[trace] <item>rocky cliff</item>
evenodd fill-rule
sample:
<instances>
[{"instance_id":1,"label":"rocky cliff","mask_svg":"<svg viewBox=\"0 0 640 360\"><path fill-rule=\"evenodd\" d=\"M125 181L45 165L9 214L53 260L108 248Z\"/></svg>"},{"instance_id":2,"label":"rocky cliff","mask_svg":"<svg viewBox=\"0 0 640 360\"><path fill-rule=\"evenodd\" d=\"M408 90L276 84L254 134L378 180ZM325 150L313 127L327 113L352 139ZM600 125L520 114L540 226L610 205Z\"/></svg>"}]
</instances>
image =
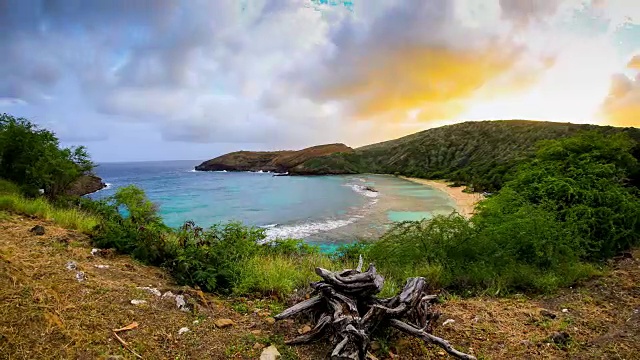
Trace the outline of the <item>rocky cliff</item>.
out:
<instances>
[{"instance_id":1,"label":"rocky cliff","mask_svg":"<svg viewBox=\"0 0 640 360\"><path fill-rule=\"evenodd\" d=\"M345 153L353 151L353 149L343 144L329 144L316 146L295 151L282 151L264 152L242 151L229 153L204 162L194 168L199 171L268 171L282 173L304 173L303 169L299 165L313 159L337 153Z\"/></svg>"},{"instance_id":2,"label":"rocky cliff","mask_svg":"<svg viewBox=\"0 0 640 360\"><path fill-rule=\"evenodd\" d=\"M87 174L80 177L70 185L68 189L65 192L66 195L75 196L81 196L95 192L102 189L106 187L106 185L101 178L92 174Z\"/></svg>"}]
</instances>

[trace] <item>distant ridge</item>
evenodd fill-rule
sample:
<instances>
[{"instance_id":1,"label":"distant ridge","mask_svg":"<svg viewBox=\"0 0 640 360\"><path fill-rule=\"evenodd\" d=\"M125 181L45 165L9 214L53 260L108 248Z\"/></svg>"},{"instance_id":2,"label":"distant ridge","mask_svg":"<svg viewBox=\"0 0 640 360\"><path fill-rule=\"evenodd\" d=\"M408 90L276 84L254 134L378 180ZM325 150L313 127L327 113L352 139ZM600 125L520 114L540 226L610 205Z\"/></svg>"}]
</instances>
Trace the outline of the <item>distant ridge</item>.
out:
<instances>
[{"instance_id":1,"label":"distant ridge","mask_svg":"<svg viewBox=\"0 0 640 360\"><path fill-rule=\"evenodd\" d=\"M353 149L343 144L327 144L310 147L300 150L274 151L270 152L254 151L241 151L229 153L204 162L194 168L199 171L259 171L283 173L292 171L295 167L305 162L314 158L339 153L353 152Z\"/></svg>"},{"instance_id":2,"label":"distant ridge","mask_svg":"<svg viewBox=\"0 0 640 360\"><path fill-rule=\"evenodd\" d=\"M640 129L566 123L520 120L497 120L495 121L472 121L430 129L396 139L358 148L351 152L310 159L295 168L293 173L306 174L330 174L383 173L433 179L445 179L473 186L476 191L490 191L499 189L504 181L507 174L518 162L532 155L535 149L535 145L539 140L555 139L570 136L580 131L592 130L610 134L623 132L628 134L631 138L640 143ZM635 150L635 157L640 159L640 145Z\"/></svg>"}]
</instances>

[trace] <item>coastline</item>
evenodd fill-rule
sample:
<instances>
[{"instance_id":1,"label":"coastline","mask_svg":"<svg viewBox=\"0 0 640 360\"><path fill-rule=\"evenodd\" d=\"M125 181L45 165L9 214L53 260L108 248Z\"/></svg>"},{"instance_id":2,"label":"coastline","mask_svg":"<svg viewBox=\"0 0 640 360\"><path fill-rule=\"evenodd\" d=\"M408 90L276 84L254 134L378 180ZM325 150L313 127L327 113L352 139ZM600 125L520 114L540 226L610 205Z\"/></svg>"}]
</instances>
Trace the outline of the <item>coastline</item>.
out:
<instances>
[{"instance_id":1,"label":"coastline","mask_svg":"<svg viewBox=\"0 0 640 360\"><path fill-rule=\"evenodd\" d=\"M458 187L450 187L448 182L441 180L431 180L399 176L399 178L419 184L428 186L440 191L444 192L454 201L456 209L460 214L469 219L474 213L475 205L485 197L478 193L466 193L462 191L466 188L462 186Z\"/></svg>"}]
</instances>

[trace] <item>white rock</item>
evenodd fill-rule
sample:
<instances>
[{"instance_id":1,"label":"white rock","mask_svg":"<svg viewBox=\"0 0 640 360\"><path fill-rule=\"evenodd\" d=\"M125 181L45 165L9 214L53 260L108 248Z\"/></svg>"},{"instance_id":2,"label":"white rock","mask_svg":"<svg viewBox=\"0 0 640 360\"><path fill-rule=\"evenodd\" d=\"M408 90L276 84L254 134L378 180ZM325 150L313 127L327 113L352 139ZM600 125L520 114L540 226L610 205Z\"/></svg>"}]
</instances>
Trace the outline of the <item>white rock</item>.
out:
<instances>
[{"instance_id":1,"label":"white rock","mask_svg":"<svg viewBox=\"0 0 640 360\"><path fill-rule=\"evenodd\" d=\"M107 269L111 267L108 265L94 265L95 268L102 269Z\"/></svg>"},{"instance_id":2,"label":"white rock","mask_svg":"<svg viewBox=\"0 0 640 360\"><path fill-rule=\"evenodd\" d=\"M179 329L178 334L179 335L181 335L190 331L190 329L186 327L183 327Z\"/></svg>"},{"instance_id":3,"label":"white rock","mask_svg":"<svg viewBox=\"0 0 640 360\"><path fill-rule=\"evenodd\" d=\"M194 320L193 323L195 325L199 324L200 321L198 320Z\"/></svg>"},{"instance_id":4,"label":"white rock","mask_svg":"<svg viewBox=\"0 0 640 360\"><path fill-rule=\"evenodd\" d=\"M159 297L163 295L162 294L158 289L150 287L137 287L137 289L143 290L149 293Z\"/></svg>"},{"instance_id":5,"label":"white rock","mask_svg":"<svg viewBox=\"0 0 640 360\"><path fill-rule=\"evenodd\" d=\"M183 295L177 295L175 298L177 308L182 311L189 312L190 310L186 304L185 300Z\"/></svg>"},{"instance_id":6,"label":"white rock","mask_svg":"<svg viewBox=\"0 0 640 360\"><path fill-rule=\"evenodd\" d=\"M77 263L74 261L68 261L65 266L67 270L76 270L77 268Z\"/></svg>"},{"instance_id":7,"label":"white rock","mask_svg":"<svg viewBox=\"0 0 640 360\"><path fill-rule=\"evenodd\" d=\"M568 313L569 311L569 309L564 308L563 310L562 308L562 313Z\"/></svg>"},{"instance_id":8,"label":"white rock","mask_svg":"<svg viewBox=\"0 0 640 360\"><path fill-rule=\"evenodd\" d=\"M78 271L77 273L76 271L76 276L75 276L77 281L82 282L86 280L86 276L84 272L80 271Z\"/></svg>"},{"instance_id":9,"label":"white rock","mask_svg":"<svg viewBox=\"0 0 640 360\"><path fill-rule=\"evenodd\" d=\"M275 346L271 345L263 350L260 357L260 360L276 360L276 358L282 355L280 354Z\"/></svg>"},{"instance_id":10,"label":"white rock","mask_svg":"<svg viewBox=\"0 0 640 360\"><path fill-rule=\"evenodd\" d=\"M91 251L91 255L94 255L95 256L100 250L101 249L93 248Z\"/></svg>"},{"instance_id":11,"label":"white rock","mask_svg":"<svg viewBox=\"0 0 640 360\"><path fill-rule=\"evenodd\" d=\"M455 320L451 319L448 319L444 321L442 325L445 326L449 324L455 323Z\"/></svg>"},{"instance_id":12,"label":"white rock","mask_svg":"<svg viewBox=\"0 0 640 360\"><path fill-rule=\"evenodd\" d=\"M147 302L146 300L142 300L134 299L129 302L133 305L137 305L146 304Z\"/></svg>"}]
</instances>

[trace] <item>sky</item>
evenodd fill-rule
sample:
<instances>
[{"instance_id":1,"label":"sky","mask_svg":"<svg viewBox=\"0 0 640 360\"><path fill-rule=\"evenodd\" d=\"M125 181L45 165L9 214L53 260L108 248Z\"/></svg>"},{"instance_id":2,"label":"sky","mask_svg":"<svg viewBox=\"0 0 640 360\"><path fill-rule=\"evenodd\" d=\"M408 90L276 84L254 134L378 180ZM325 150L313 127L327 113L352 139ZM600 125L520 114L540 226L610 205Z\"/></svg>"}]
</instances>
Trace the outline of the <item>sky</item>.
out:
<instances>
[{"instance_id":1,"label":"sky","mask_svg":"<svg viewBox=\"0 0 640 360\"><path fill-rule=\"evenodd\" d=\"M640 127L640 4L635 0L219 0L0 0L0 112L27 118L55 132L65 146L85 145L96 162L195 159L208 159L229 151L293 149L324 143L342 142L354 147L386 140L437 126L471 120L504 119L527 119Z\"/></svg>"}]
</instances>

